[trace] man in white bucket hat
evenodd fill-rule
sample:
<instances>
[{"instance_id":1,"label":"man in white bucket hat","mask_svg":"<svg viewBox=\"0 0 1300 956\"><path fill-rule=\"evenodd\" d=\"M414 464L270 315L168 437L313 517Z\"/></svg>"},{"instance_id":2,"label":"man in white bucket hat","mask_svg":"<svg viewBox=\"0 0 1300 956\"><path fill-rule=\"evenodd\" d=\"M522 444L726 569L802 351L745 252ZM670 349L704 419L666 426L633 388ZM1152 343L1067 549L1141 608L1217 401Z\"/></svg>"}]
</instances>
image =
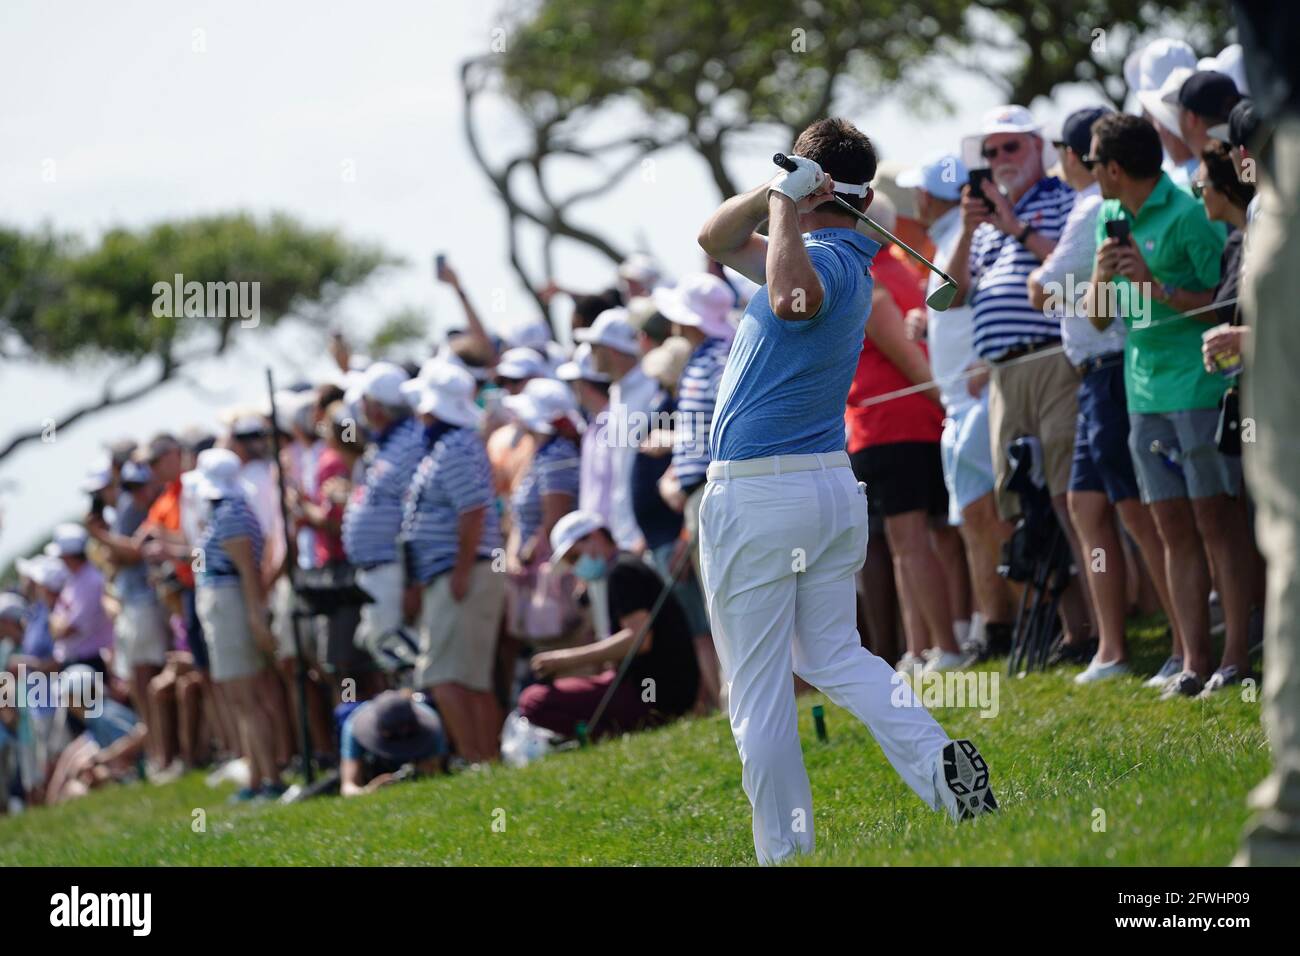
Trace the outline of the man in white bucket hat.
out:
<instances>
[{"instance_id":1,"label":"man in white bucket hat","mask_svg":"<svg viewBox=\"0 0 1300 956\"><path fill-rule=\"evenodd\" d=\"M461 756L472 763L493 760L497 752L496 732L502 722L492 691L492 672L504 599L504 574L493 573L492 560L503 546L486 449L477 428L483 415L474 402L475 383L468 371L448 365L426 369L419 378L403 387L424 425L424 441L428 451L419 463L406 496L399 542L407 584L406 615L419 618L419 651L412 686L429 690Z\"/></svg>"}]
</instances>

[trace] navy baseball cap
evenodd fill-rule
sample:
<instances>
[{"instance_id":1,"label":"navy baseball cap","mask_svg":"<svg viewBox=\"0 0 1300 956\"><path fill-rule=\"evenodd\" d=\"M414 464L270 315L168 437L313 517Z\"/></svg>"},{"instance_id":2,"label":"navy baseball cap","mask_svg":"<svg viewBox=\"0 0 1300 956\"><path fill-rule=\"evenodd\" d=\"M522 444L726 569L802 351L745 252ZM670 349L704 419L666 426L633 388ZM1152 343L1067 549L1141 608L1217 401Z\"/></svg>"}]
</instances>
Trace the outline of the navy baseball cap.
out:
<instances>
[{"instance_id":1,"label":"navy baseball cap","mask_svg":"<svg viewBox=\"0 0 1300 956\"><path fill-rule=\"evenodd\" d=\"M1188 77L1179 90L1178 101L1182 107L1200 116L1217 117L1226 117L1241 97L1234 80L1226 74L1215 71L1199 71Z\"/></svg>"},{"instance_id":2,"label":"navy baseball cap","mask_svg":"<svg viewBox=\"0 0 1300 956\"><path fill-rule=\"evenodd\" d=\"M1257 134L1261 125L1260 119L1254 108L1252 98L1242 98L1233 108L1229 114L1227 122L1210 128L1207 132L1210 137L1224 141L1235 147L1250 146L1250 142Z\"/></svg>"},{"instance_id":3,"label":"navy baseball cap","mask_svg":"<svg viewBox=\"0 0 1300 956\"><path fill-rule=\"evenodd\" d=\"M1081 157L1090 155L1091 127L1096 120L1112 111L1109 107L1098 106L1081 109L1069 114L1063 124L1060 142Z\"/></svg>"}]
</instances>

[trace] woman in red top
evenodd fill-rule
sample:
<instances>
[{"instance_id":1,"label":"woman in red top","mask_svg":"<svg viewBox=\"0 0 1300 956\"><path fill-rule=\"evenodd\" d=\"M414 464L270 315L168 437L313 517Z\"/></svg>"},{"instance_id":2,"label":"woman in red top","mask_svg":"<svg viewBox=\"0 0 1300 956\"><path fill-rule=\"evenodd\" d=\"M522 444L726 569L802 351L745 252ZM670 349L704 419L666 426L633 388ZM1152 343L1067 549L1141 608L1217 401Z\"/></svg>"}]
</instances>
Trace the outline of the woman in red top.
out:
<instances>
[{"instance_id":1,"label":"woman in red top","mask_svg":"<svg viewBox=\"0 0 1300 956\"><path fill-rule=\"evenodd\" d=\"M883 519L907 641L907 651L897 664L901 671L919 667L941 671L968 663L956 640L947 577L930 529L931 516L946 522L948 503L940 450L944 414L936 388L868 405L870 399L933 379L924 345L907 339L903 317L910 308L924 308L924 288L886 243L874 259L871 271L876 284L866 334L846 409L847 446L856 476L866 485L869 512L875 520ZM868 615L880 616L872 598L881 594L880 570L869 558L863 572ZM871 212L888 229L891 210L876 196Z\"/></svg>"}]
</instances>

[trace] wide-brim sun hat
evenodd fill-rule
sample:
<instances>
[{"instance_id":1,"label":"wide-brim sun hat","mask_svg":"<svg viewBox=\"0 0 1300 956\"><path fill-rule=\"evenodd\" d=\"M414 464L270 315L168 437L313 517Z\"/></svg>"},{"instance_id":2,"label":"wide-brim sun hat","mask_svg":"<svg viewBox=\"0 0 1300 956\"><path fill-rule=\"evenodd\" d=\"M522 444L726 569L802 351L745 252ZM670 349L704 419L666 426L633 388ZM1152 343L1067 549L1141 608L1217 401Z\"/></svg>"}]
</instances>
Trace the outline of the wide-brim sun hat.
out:
<instances>
[{"instance_id":1,"label":"wide-brim sun hat","mask_svg":"<svg viewBox=\"0 0 1300 956\"><path fill-rule=\"evenodd\" d=\"M240 476L242 463L236 454L228 449L220 448L209 448L197 455L195 473L195 490L199 497L210 500L232 497L244 494Z\"/></svg>"},{"instance_id":2,"label":"wide-brim sun hat","mask_svg":"<svg viewBox=\"0 0 1300 956\"><path fill-rule=\"evenodd\" d=\"M448 365L445 374L427 378L423 376L409 381L403 385L402 390L413 410L419 415L430 415L447 424L459 427L476 427L481 423L484 413L474 402L475 383L469 373Z\"/></svg>"},{"instance_id":3,"label":"wide-brim sun hat","mask_svg":"<svg viewBox=\"0 0 1300 956\"><path fill-rule=\"evenodd\" d=\"M1179 108L1177 100L1178 92L1189 77L1193 75L1196 70L1186 67L1177 67L1170 72L1161 87L1153 90L1143 90L1138 93L1138 101L1148 114L1167 131L1181 140L1182 136L1179 123Z\"/></svg>"},{"instance_id":4,"label":"wide-brim sun hat","mask_svg":"<svg viewBox=\"0 0 1300 956\"><path fill-rule=\"evenodd\" d=\"M562 419L569 421L576 430L582 430L584 426L573 392L565 383L553 379L537 378L529 381L518 395L507 395L501 402L503 408L518 419L529 430L545 435L556 434L555 423Z\"/></svg>"},{"instance_id":5,"label":"wide-brim sun hat","mask_svg":"<svg viewBox=\"0 0 1300 956\"><path fill-rule=\"evenodd\" d=\"M401 762L417 761L436 755L441 747L442 728L437 716L424 708L417 707L412 699L401 691L391 690L380 694L358 709L351 723L353 737L367 751L383 759Z\"/></svg>"},{"instance_id":6,"label":"wide-brim sun hat","mask_svg":"<svg viewBox=\"0 0 1300 956\"><path fill-rule=\"evenodd\" d=\"M656 289L653 298L655 306L664 317L677 325L698 328L705 336L730 339L734 334L735 328L728 319L735 305L735 293L723 279L711 273L696 273L685 277L674 287Z\"/></svg>"}]
</instances>

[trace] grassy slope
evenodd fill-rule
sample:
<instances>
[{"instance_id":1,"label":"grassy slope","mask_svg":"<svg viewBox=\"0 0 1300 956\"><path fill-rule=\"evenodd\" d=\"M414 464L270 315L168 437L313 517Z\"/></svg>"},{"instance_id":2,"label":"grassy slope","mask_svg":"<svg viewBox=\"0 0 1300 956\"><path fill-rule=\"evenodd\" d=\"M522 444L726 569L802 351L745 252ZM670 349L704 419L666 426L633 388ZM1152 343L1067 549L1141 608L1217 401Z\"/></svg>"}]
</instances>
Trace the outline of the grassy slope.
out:
<instances>
[{"instance_id":1,"label":"grassy slope","mask_svg":"<svg viewBox=\"0 0 1300 956\"><path fill-rule=\"evenodd\" d=\"M198 773L164 789L140 785L116 788L68 806L0 819L0 865L584 864L702 865L752 863L748 805L741 789L738 758L724 719L712 717L606 743L585 752L561 754L522 770L501 769L405 784L359 800L322 799L294 806L226 806L227 790L209 790ZM958 827L922 805L894 774L864 728L843 711L827 705L828 743L817 743L809 713L819 694L800 699L801 732L815 799L818 853L807 862L825 864L1150 864L1223 865L1231 858L1246 814L1245 794L1267 771L1268 759L1257 707L1234 693L1212 701L1160 701L1135 678L1085 689L1070 684L1071 670L1001 681L999 716L984 720L972 709L935 712L951 736L971 736L990 762L1003 812ZM1149 633L1137 640L1137 662L1152 671L1163 654L1162 642ZM191 831L192 812L206 810L207 831ZM1094 832L1097 808L1105 812L1105 832ZM505 832L493 832L497 810L504 811Z\"/></svg>"}]
</instances>

